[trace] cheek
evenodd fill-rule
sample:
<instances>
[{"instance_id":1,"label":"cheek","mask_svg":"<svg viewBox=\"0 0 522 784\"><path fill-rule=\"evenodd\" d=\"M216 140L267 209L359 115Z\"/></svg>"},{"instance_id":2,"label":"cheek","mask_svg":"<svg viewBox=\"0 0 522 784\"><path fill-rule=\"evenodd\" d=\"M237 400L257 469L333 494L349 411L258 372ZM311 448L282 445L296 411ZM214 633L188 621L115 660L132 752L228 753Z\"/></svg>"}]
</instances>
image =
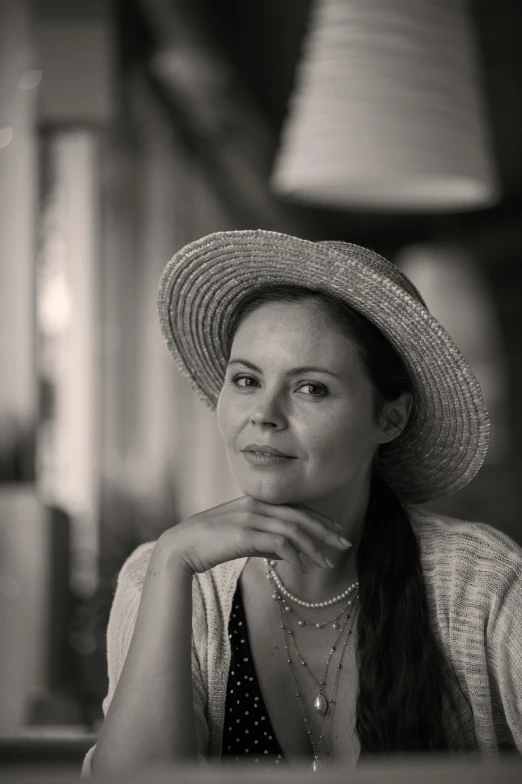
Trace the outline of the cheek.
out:
<instances>
[{"instance_id":1,"label":"cheek","mask_svg":"<svg viewBox=\"0 0 522 784\"><path fill-rule=\"evenodd\" d=\"M372 421L365 410L354 417L353 412L348 413L344 410L331 419L321 422L315 421L313 433L309 441L311 451L314 456L324 467L356 462L364 457L373 444L373 426Z\"/></svg>"}]
</instances>

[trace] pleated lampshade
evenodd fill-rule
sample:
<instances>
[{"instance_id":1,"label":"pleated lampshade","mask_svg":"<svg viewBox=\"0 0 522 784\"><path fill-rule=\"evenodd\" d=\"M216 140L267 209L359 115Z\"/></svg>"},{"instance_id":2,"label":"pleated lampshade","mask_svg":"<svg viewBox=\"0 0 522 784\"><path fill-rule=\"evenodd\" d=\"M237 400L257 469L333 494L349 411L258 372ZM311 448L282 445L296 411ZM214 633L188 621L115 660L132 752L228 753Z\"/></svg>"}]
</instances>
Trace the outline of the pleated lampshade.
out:
<instances>
[{"instance_id":1,"label":"pleated lampshade","mask_svg":"<svg viewBox=\"0 0 522 784\"><path fill-rule=\"evenodd\" d=\"M482 208L498 201L498 187L491 150L471 25L464 0L318 0L312 10L309 33L306 37L272 178L272 186L278 194L319 205L365 209L434 212Z\"/></svg>"}]
</instances>

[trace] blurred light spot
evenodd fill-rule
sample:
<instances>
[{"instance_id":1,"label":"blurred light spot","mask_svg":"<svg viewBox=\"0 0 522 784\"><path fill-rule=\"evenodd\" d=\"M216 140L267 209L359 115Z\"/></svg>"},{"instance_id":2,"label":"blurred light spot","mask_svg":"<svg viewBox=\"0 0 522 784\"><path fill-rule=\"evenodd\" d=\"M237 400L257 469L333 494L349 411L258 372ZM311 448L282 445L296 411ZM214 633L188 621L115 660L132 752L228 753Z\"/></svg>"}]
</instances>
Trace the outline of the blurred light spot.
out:
<instances>
[{"instance_id":1,"label":"blurred light spot","mask_svg":"<svg viewBox=\"0 0 522 784\"><path fill-rule=\"evenodd\" d=\"M7 575L0 578L0 594L8 600L14 600L18 598L20 594L20 587L18 582L13 578Z\"/></svg>"},{"instance_id":2,"label":"blurred light spot","mask_svg":"<svg viewBox=\"0 0 522 784\"><path fill-rule=\"evenodd\" d=\"M20 89L27 90L33 89L39 85L42 79L42 71L36 69L29 71L21 77L18 85Z\"/></svg>"},{"instance_id":3,"label":"blurred light spot","mask_svg":"<svg viewBox=\"0 0 522 784\"><path fill-rule=\"evenodd\" d=\"M13 139L13 129L10 127L5 127L0 129L0 149L7 147Z\"/></svg>"},{"instance_id":4,"label":"blurred light spot","mask_svg":"<svg viewBox=\"0 0 522 784\"><path fill-rule=\"evenodd\" d=\"M94 637L91 633L85 632L74 632L68 635L69 644L71 648L81 655L91 655L96 649L96 642Z\"/></svg>"},{"instance_id":5,"label":"blurred light spot","mask_svg":"<svg viewBox=\"0 0 522 784\"><path fill-rule=\"evenodd\" d=\"M63 274L59 273L51 276L43 283L41 288L38 307L40 327L43 333L50 335L58 335L64 332L67 328L70 322L72 314L72 304L70 288Z\"/></svg>"},{"instance_id":6,"label":"blurred light spot","mask_svg":"<svg viewBox=\"0 0 522 784\"><path fill-rule=\"evenodd\" d=\"M121 345L122 340L120 327L115 322L103 322L100 327L100 331L99 348L101 353L105 355L111 355L118 351Z\"/></svg>"}]
</instances>

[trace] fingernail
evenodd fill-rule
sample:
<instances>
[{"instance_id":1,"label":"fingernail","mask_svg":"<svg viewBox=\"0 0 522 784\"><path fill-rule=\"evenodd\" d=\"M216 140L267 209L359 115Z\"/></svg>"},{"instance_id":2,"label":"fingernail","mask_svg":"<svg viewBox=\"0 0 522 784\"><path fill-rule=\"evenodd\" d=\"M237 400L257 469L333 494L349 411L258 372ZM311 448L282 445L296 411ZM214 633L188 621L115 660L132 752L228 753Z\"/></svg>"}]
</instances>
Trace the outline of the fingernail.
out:
<instances>
[{"instance_id":1,"label":"fingernail","mask_svg":"<svg viewBox=\"0 0 522 784\"><path fill-rule=\"evenodd\" d=\"M336 528L340 530L343 530L342 525L338 523L337 522L332 520L333 523Z\"/></svg>"},{"instance_id":2,"label":"fingernail","mask_svg":"<svg viewBox=\"0 0 522 784\"><path fill-rule=\"evenodd\" d=\"M341 536L338 536L339 539L342 544L348 547L352 547L352 543L348 540L345 538Z\"/></svg>"},{"instance_id":3,"label":"fingernail","mask_svg":"<svg viewBox=\"0 0 522 784\"><path fill-rule=\"evenodd\" d=\"M333 568L336 565L328 558L330 557L325 556L325 560L329 567Z\"/></svg>"}]
</instances>

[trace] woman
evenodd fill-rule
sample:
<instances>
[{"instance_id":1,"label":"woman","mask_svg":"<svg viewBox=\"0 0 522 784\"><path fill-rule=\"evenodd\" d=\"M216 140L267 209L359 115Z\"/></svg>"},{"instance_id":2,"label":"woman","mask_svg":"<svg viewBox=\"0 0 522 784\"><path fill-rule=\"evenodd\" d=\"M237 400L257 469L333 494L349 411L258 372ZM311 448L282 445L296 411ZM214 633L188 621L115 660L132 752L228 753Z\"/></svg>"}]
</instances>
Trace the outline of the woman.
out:
<instances>
[{"instance_id":1,"label":"woman","mask_svg":"<svg viewBox=\"0 0 522 784\"><path fill-rule=\"evenodd\" d=\"M522 751L522 550L509 537L486 525L436 516L417 505L463 488L477 473L487 452L489 423L478 383L455 344L429 312L416 288L391 264L372 252L346 243L314 243L269 231L220 232L185 247L168 263L159 285L159 313L163 334L177 366L206 403L215 409L232 474L243 493L240 498L188 518L134 552L121 570L108 629L109 692L103 704L105 719L97 744L85 758L83 775L156 762L217 759L265 765L309 760L315 771L330 760L353 767L362 755L420 751L475 752L492 757L501 750Z\"/></svg>"}]
</instances>

